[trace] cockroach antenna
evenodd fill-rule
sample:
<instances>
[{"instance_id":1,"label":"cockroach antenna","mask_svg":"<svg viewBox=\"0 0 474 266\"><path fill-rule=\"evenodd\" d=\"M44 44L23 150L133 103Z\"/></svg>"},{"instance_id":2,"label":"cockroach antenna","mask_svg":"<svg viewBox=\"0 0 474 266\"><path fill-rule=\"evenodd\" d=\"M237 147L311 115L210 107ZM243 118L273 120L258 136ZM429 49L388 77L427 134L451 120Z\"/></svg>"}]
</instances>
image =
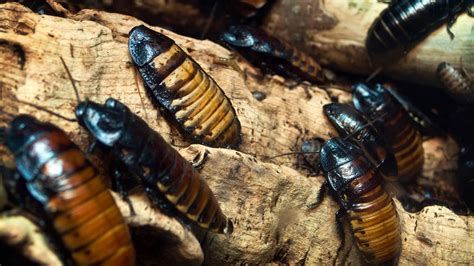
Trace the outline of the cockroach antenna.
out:
<instances>
[{"instance_id":1,"label":"cockroach antenna","mask_svg":"<svg viewBox=\"0 0 474 266\"><path fill-rule=\"evenodd\" d=\"M292 152L280 154L267 158L269 159L273 159L278 157L294 155L303 154L315 154L320 153L319 151L307 152L302 151L300 152Z\"/></svg>"},{"instance_id":2,"label":"cockroach antenna","mask_svg":"<svg viewBox=\"0 0 474 266\"><path fill-rule=\"evenodd\" d=\"M381 73L383 69L382 67L378 67L365 81L366 83L371 81L373 79L379 74Z\"/></svg>"},{"instance_id":3,"label":"cockroach antenna","mask_svg":"<svg viewBox=\"0 0 474 266\"><path fill-rule=\"evenodd\" d=\"M70 122L77 122L77 120L75 119L66 117L60 114L50 110L44 107L28 102L17 99L16 101L23 104L27 105L39 110L43 111L52 115L60 118Z\"/></svg>"},{"instance_id":4,"label":"cockroach antenna","mask_svg":"<svg viewBox=\"0 0 474 266\"><path fill-rule=\"evenodd\" d=\"M81 101L77 88L75 84L75 82L63 58L60 55L60 59L65 69L73 87L77 101L80 102L82 102Z\"/></svg>"}]
</instances>

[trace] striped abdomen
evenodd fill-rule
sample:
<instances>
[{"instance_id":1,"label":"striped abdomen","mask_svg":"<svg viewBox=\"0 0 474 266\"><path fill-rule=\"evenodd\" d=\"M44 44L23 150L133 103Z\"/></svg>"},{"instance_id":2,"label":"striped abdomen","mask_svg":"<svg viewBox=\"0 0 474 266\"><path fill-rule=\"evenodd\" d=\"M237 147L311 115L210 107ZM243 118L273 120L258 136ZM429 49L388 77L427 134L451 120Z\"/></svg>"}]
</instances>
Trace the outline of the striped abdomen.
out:
<instances>
[{"instance_id":1,"label":"striped abdomen","mask_svg":"<svg viewBox=\"0 0 474 266\"><path fill-rule=\"evenodd\" d=\"M322 68L312 57L296 48L292 47L285 43L286 50L288 55L288 60L291 66L294 68L298 75L311 82L317 83L320 82L324 82L326 79L323 73L324 73Z\"/></svg>"},{"instance_id":2,"label":"striped abdomen","mask_svg":"<svg viewBox=\"0 0 474 266\"><path fill-rule=\"evenodd\" d=\"M366 47L369 54L374 57L397 50L400 52L407 49L421 40L432 31L447 21L450 15L455 15L463 10L464 1L452 1L444 0L440 1L424 0L402 0L394 3L384 10L374 22L369 30L366 41Z\"/></svg>"},{"instance_id":3,"label":"striped abdomen","mask_svg":"<svg viewBox=\"0 0 474 266\"><path fill-rule=\"evenodd\" d=\"M451 95L456 101L467 104L474 103L474 90L471 79L467 76L465 72L460 71L449 64L444 62L439 65L437 69L437 76L445 88L447 93Z\"/></svg>"},{"instance_id":4,"label":"striped abdomen","mask_svg":"<svg viewBox=\"0 0 474 266\"><path fill-rule=\"evenodd\" d=\"M16 155L17 166L21 174L25 176L36 173L29 182L39 193L33 196L42 203L52 225L60 237L65 248L70 254L75 263L79 265L89 265L93 264L108 265L134 265L135 255L128 228L112 196L107 189L103 181L78 147L73 144L61 130L53 129L41 133L35 140L23 148L21 152ZM36 195L45 195L44 201Z\"/></svg>"},{"instance_id":5,"label":"striped abdomen","mask_svg":"<svg viewBox=\"0 0 474 266\"><path fill-rule=\"evenodd\" d=\"M391 198L383 188L381 178L374 174L374 170L370 170L365 174L357 178L348 184L344 192L347 196L350 206L347 212L351 227L358 246L367 261L372 264L377 264L395 259L400 251L401 245L399 218L396 211L394 204Z\"/></svg>"},{"instance_id":6,"label":"striped abdomen","mask_svg":"<svg viewBox=\"0 0 474 266\"><path fill-rule=\"evenodd\" d=\"M398 170L398 174L401 181L406 181L420 173L422 170L424 162L424 152L422 144L422 140L420 132L415 128L408 114L400 107L393 117L387 117L384 121L384 135L388 145L391 146L397 162Z\"/></svg>"},{"instance_id":7,"label":"striped abdomen","mask_svg":"<svg viewBox=\"0 0 474 266\"><path fill-rule=\"evenodd\" d=\"M137 66L144 81L149 94L154 102L164 108L185 133L197 141L207 145L222 147L235 147L241 142L240 129L240 124L233 106L222 90L210 76L206 74L200 66L169 38L142 25L134 28L130 33L129 48L132 58Z\"/></svg>"},{"instance_id":8,"label":"striped abdomen","mask_svg":"<svg viewBox=\"0 0 474 266\"><path fill-rule=\"evenodd\" d=\"M233 229L231 221L223 214L213 193L206 182L188 161L187 161L159 135L154 132L153 136L149 137L134 168L138 168L140 172L139 175L147 182L146 186L151 189L151 193L158 193L150 197L158 195L173 206L178 212L193 222L197 223L200 227L221 233L231 233Z\"/></svg>"}]
</instances>

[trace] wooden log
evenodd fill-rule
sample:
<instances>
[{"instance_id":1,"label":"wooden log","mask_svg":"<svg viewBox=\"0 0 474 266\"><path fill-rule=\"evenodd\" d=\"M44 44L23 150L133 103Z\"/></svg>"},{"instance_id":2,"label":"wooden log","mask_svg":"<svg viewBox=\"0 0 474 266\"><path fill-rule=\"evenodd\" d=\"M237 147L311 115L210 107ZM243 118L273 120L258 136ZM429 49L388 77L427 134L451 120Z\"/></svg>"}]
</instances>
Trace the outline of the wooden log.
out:
<instances>
[{"instance_id":1,"label":"wooden log","mask_svg":"<svg viewBox=\"0 0 474 266\"><path fill-rule=\"evenodd\" d=\"M368 57L365 48L365 38L372 23L388 5L377 0L344 1L302 0L288 1L282 0L276 2L262 27L272 34L291 43L312 55L323 64L345 72L367 76L374 72L375 67L370 66ZM383 74L400 81L436 86L441 86L435 75L436 69L441 62L449 62L459 68L462 56L463 66L469 74L474 72L474 43L471 29L474 25L474 20L466 14L461 14L452 28L455 37L452 41L447 32L445 25L439 28L397 62L389 62L384 68Z\"/></svg>"},{"instance_id":2,"label":"wooden log","mask_svg":"<svg viewBox=\"0 0 474 266\"><path fill-rule=\"evenodd\" d=\"M292 90L288 90L280 77L272 77L259 80L250 75L245 81L240 73L229 67L213 63L217 57L229 57L230 52L211 42L191 39L154 27L171 37L191 55L220 85L235 107L242 125L243 144L237 150L219 149L189 144L158 113L149 100L128 55L127 40L129 29L143 22L128 16L90 10L84 10L66 19L35 14L16 4L0 4L0 87L2 92L1 107L8 106L10 112L31 114L41 120L53 122L65 130L77 144L85 148L89 142L88 134L75 123L71 123L19 103L14 99L19 99L43 106L69 117L74 117L73 110L77 103L69 80L58 56L64 57L82 97L103 103L107 97L113 97L125 103L175 146L180 148L181 153L190 161L204 153L208 153L200 171L213 190L225 213L234 220L235 232L229 236L210 234L202 243L205 263L213 264L236 263L290 263L327 264L333 262L340 242L336 233L334 215L338 208L337 204L328 197L317 210L307 210L306 204L313 202L323 180L323 176L309 176L303 169L295 169L298 163L295 157L268 158L281 153L295 151L303 139L317 136L326 139L337 135L322 113L322 106L331 101L325 91L313 86L299 86ZM420 213L412 214L405 212L397 201L397 209L401 220L403 245L400 260L401 264L427 264L470 263L474 257L474 218L455 214L446 208L435 206L426 208ZM136 217L131 217L125 203L117 200L130 225L151 228L158 239L163 239L171 224L177 225L171 234L177 237L179 243L174 246L164 244L169 256L176 256L189 263L201 263L202 257L196 239L172 217L167 217L149 205L143 194L132 195L132 202L140 206ZM443 140L437 139L424 142L426 166L436 167L437 171L425 170L425 174L436 173L442 175L455 169L455 165L446 163L438 147L453 145ZM346 261L356 263L360 260L356 249L352 248ZM264 101L257 101L250 92L258 90L268 94ZM157 248L138 256L162 256ZM2 152L2 160L8 155ZM243 63L240 67L251 68ZM145 237L141 241L152 241Z\"/></svg>"}]
</instances>

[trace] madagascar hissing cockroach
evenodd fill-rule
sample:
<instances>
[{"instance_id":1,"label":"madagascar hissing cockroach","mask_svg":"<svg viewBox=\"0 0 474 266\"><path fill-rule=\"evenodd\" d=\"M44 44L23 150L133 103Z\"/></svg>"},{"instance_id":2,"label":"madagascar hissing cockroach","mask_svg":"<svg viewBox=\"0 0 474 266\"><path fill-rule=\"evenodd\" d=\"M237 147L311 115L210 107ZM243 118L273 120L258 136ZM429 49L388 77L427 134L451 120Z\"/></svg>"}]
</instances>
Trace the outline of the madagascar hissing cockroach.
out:
<instances>
[{"instance_id":1,"label":"madagascar hissing cockroach","mask_svg":"<svg viewBox=\"0 0 474 266\"><path fill-rule=\"evenodd\" d=\"M217 147L237 147L241 141L241 127L236 113L230 101L214 80L188 55L171 39L163 34L154 31L141 24L131 30L128 44L131 57L138 69L144 82L146 89L154 104L163 108L167 117L188 137L199 143Z\"/></svg>"},{"instance_id":2,"label":"madagascar hissing cockroach","mask_svg":"<svg viewBox=\"0 0 474 266\"><path fill-rule=\"evenodd\" d=\"M123 104L115 99L109 98L104 105L90 101L80 102L75 111L79 124L87 130L98 144L113 157L115 169L111 175L118 182L123 182L124 175L123 170L127 170L133 175L138 177L152 202L164 210L178 215L193 222L202 228L221 233L231 233L233 229L232 222L223 214L215 197L209 186L189 162L185 159L163 139L161 135L150 128L145 121L133 113Z\"/></svg>"},{"instance_id":3,"label":"madagascar hissing cockroach","mask_svg":"<svg viewBox=\"0 0 474 266\"><path fill-rule=\"evenodd\" d=\"M324 143L320 152L321 164L326 180L318 196L318 202L311 207L316 207L321 201L329 187L332 196L342 205L340 210L336 214L336 221L342 242L337 254L344 245L344 234L341 220L346 214L358 247L366 261L370 264L379 264L396 260L401 248L401 237L399 219L395 206L390 196L383 188L383 179L379 176L377 171L365 156L363 151L354 143L338 138L333 138Z\"/></svg>"},{"instance_id":4,"label":"madagascar hissing cockroach","mask_svg":"<svg viewBox=\"0 0 474 266\"><path fill-rule=\"evenodd\" d=\"M474 90L473 83L470 77L462 67L460 71L448 63L444 62L438 65L436 74L438 78L444 86L446 92L454 99L459 103L464 104L474 104Z\"/></svg>"},{"instance_id":5,"label":"madagascar hissing cockroach","mask_svg":"<svg viewBox=\"0 0 474 266\"><path fill-rule=\"evenodd\" d=\"M394 2L382 12L379 16L372 24L368 32L366 40L366 48L369 55L374 61L378 61L388 57L387 55L398 55L408 50L418 43L437 28L447 22L448 24L448 32L451 38L455 38L450 29L459 14L466 11L471 17L472 15L470 8L473 4L473 0L461 0L457 1L449 0L400 0Z\"/></svg>"},{"instance_id":6,"label":"madagascar hissing cockroach","mask_svg":"<svg viewBox=\"0 0 474 266\"><path fill-rule=\"evenodd\" d=\"M406 182L421 172L424 162L424 153L421 135L413 123L409 115L397 100L386 90L382 84L377 84L371 87L369 85L361 83L357 83L353 85L353 101L355 108L365 114L367 118L374 121L374 124L379 133L384 137L385 141L394 154L397 162L399 181Z\"/></svg>"},{"instance_id":7,"label":"madagascar hissing cockroach","mask_svg":"<svg viewBox=\"0 0 474 266\"><path fill-rule=\"evenodd\" d=\"M233 25L223 32L220 39L229 48L235 50L248 60L253 64L259 66L266 72L275 73L284 77L293 79L297 81L308 81L314 83L322 83L326 81L326 77L322 68L313 58L297 49L267 34L263 31L249 26L241 25Z\"/></svg>"},{"instance_id":8,"label":"madagascar hissing cockroach","mask_svg":"<svg viewBox=\"0 0 474 266\"><path fill-rule=\"evenodd\" d=\"M323 110L326 116L342 138L348 137L348 140L358 145L363 149L373 166L378 169L385 180L390 181L396 180L398 175L397 163L396 158L377 131L368 119L360 112L353 107L347 104L331 103L323 106Z\"/></svg>"},{"instance_id":9,"label":"madagascar hissing cockroach","mask_svg":"<svg viewBox=\"0 0 474 266\"><path fill-rule=\"evenodd\" d=\"M135 253L131 240L128 227L120 211L102 178L83 153L68 137L65 132L54 125L49 123L43 123L28 115L19 115L14 118L5 132L5 144L15 157L16 171L2 166L5 186L12 201L38 217L59 244L60 249L68 253L65 257L77 265L135 265Z\"/></svg>"}]
</instances>

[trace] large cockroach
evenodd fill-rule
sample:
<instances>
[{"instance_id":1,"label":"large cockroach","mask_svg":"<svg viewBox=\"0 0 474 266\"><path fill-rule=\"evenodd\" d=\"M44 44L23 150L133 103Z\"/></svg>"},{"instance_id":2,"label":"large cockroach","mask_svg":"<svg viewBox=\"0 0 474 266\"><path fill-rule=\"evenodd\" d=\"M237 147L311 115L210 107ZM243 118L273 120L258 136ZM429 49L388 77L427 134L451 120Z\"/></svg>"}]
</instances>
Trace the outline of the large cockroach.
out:
<instances>
[{"instance_id":1,"label":"large cockroach","mask_svg":"<svg viewBox=\"0 0 474 266\"><path fill-rule=\"evenodd\" d=\"M389 7L385 9L373 23L368 32L366 40L366 48L371 58L377 61L391 54L400 54L409 49L418 43L434 30L447 22L448 24L448 32L451 38L455 37L450 30L456 19L459 14L466 11L470 16L474 16L469 8L473 5L473 0L461 0L457 1L447 0L398 0L393 2Z\"/></svg>"},{"instance_id":2,"label":"large cockroach","mask_svg":"<svg viewBox=\"0 0 474 266\"><path fill-rule=\"evenodd\" d=\"M403 182L411 179L421 172L424 162L424 153L421 135L413 123L409 115L402 106L382 84L377 84L372 87L362 83L358 83L353 86L353 101L355 108L363 113L370 119L375 121L374 124L377 129L384 138L387 144L391 147L397 162L399 180Z\"/></svg>"},{"instance_id":3,"label":"large cockroach","mask_svg":"<svg viewBox=\"0 0 474 266\"><path fill-rule=\"evenodd\" d=\"M460 71L451 65L445 62L438 65L437 74L438 78L444 86L447 93L454 99L459 103L464 104L474 104L474 88L473 83L470 77L462 67Z\"/></svg>"},{"instance_id":4,"label":"large cockroach","mask_svg":"<svg viewBox=\"0 0 474 266\"><path fill-rule=\"evenodd\" d=\"M358 145L365 151L367 157L375 168L379 169L384 179L388 181L393 181L397 179L398 173L396 158L377 131L371 124L371 122L360 112L351 106L350 105L335 103L323 105L324 113L331 123L336 129L341 137L349 137L349 140Z\"/></svg>"},{"instance_id":5,"label":"large cockroach","mask_svg":"<svg viewBox=\"0 0 474 266\"><path fill-rule=\"evenodd\" d=\"M14 118L5 132L5 144L15 157L16 171L1 166L7 190L13 202L18 204L38 217L59 241L62 250L66 251L66 257L77 265L134 265L135 259L135 254L128 228L120 211L102 179L83 153L67 136L61 129L49 123L43 123L28 115L21 115Z\"/></svg>"},{"instance_id":6,"label":"large cockroach","mask_svg":"<svg viewBox=\"0 0 474 266\"><path fill-rule=\"evenodd\" d=\"M235 50L248 60L253 64L259 66L265 71L278 74L284 77L293 79L299 81L308 81L314 83L322 83L326 81L326 77L322 68L312 57L285 43L273 37L258 29L248 26L240 25L238 26L231 26L223 32L220 39L228 47Z\"/></svg>"},{"instance_id":7,"label":"large cockroach","mask_svg":"<svg viewBox=\"0 0 474 266\"><path fill-rule=\"evenodd\" d=\"M129 51L132 59L140 73L148 93L154 103L164 109L166 115L185 135L202 144L219 147L235 147L241 143L241 127L236 113L230 101L214 80L188 55L168 37L142 25L133 28L130 32L129 41Z\"/></svg>"},{"instance_id":8,"label":"large cockroach","mask_svg":"<svg viewBox=\"0 0 474 266\"><path fill-rule=\"evenodd\" d=\"M105 150L110 152L115 161L116 170L112 172L116 182L123 182L123 169L127 170L139 178L152 202L161 208L176 213L203 228L222 233L232 233L232 222L223 214L213 193L206 182L188 161L187 161L156 132L149 127L146 122L129 110L125 105L114 99L109 98L104 105L89 101L80 102L76 109L76 116L81 126L85 128L100 145Z\"/></svg>"},{"instance_id":9,"label":"large cockroach","mask_svg":"<svg viewBox=\"0 0 474 266\"><path fill-rule=\"evenodd\" d=\"M401 250L401 240L399 218L390 195L383 189L383 180L378 174L376 169L365 156L363 151L354 143L338 138L327 140L321 149L321 166L325 173L326 181L318 196L318 204L329 187L331 193L342 206L336 214L336 219L339 233L343 242L338 250L338 254L344 243L343 225L341 220L346 214L358 247L366 261L371 264L379 264L395 260Z\"/></svg>"}]
</instances>

